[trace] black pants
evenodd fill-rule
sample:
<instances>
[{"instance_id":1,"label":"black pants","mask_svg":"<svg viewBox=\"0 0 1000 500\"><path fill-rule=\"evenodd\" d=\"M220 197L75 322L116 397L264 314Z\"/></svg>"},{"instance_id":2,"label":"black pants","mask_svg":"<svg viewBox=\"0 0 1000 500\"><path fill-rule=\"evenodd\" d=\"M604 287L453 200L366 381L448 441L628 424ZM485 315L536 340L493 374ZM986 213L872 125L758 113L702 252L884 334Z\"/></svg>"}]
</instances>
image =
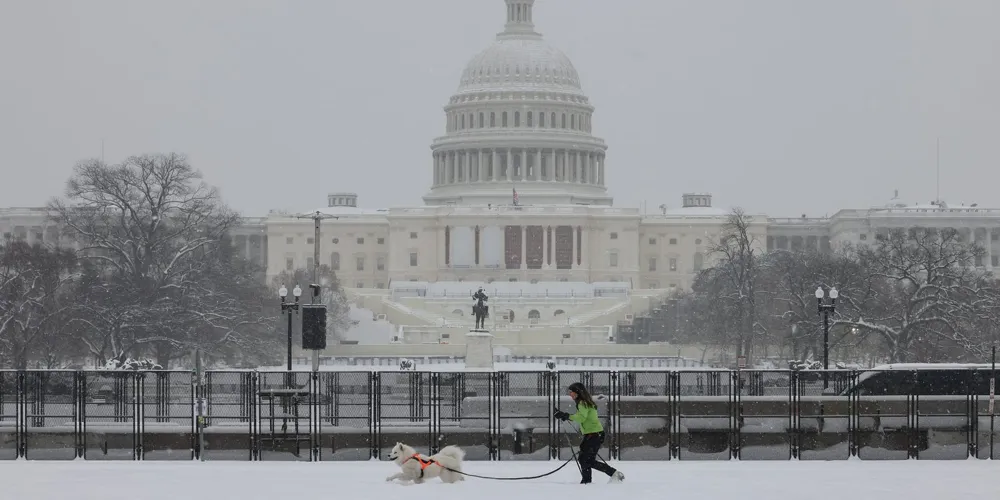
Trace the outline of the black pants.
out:
<instances>
[{"instance_id":1,"label":"black pants","mask_svg":"<svg viewBox=\"0 0 1000 500\"><path fill-rule=\"evenodd\" d=\"M580 450L578 458L581 469L582 479L582 483L590 483L592 479L592 468L611 476L617 471L613 467L597 459L598 452L604 440L605 434L601 433L585 434L580 446Z\"/></svg>"}]
</instances>

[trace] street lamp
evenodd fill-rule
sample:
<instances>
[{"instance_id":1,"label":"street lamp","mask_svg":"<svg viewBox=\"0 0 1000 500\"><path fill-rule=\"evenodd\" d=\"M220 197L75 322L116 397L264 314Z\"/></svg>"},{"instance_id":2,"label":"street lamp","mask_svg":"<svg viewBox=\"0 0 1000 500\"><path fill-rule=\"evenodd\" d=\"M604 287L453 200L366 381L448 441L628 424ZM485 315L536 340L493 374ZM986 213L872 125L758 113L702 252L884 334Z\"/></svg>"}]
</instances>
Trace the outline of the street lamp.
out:
<instances>
[{"instance_id":1,"label":"street lamp","mask_svg":"<svg viewBox=\"0 0 1000 500\"><path fill-rule=\"evenodd\" d=\"M287 324L287 370L292 371L292 311L298 312L300 306L299 302L302 290L297 284L292 292L294 296L294 302L287 302L286 298L288 294L288 290L283 283L279 290L279 294L281 301L281 312L288 315Z\"/></svg>"},{"instance_id":2,"label":"street lamp","mask_svg":"<svg viewBox=\"0 0 1000 500\"><path fill-rule=\"evenodd\" d=\"M831 288L828 295L831 300L829 303L824 303L824 298L826 294L821 286L816 289L815 294L817 300L818 314L823 314L824 340L824 351L823 355L824 371L824 389L828 388L829 350L829 315L835 312L836 301L839 295L837 288Z\"/></svg>"}]
</instances>

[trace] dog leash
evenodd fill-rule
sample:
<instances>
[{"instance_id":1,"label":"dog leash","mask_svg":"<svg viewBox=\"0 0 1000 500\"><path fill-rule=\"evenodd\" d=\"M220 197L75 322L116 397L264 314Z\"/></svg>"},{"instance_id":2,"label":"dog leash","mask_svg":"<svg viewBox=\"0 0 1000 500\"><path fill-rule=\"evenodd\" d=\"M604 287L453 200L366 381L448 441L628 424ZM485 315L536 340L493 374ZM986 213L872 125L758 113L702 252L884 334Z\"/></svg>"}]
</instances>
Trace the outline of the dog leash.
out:
<instances>
[{"instance_id":1,"label":"dog leash","mask_svg":"<svg viewBox=\"0 0 1000 500\"><path fill-rule=\"evenodd\" d=\"M446 470L466 476L482 479L495 480L531 480L546 477L555 473L562 469L572 461L577 463L579 470L580 467L575 449L569 439L568 433L564 432L561 432L571 451L571 457L557 468L553 470L543 474L533 476L515 477L494 477L477 475L455 470L451 468L442 466ZM564 423L560 422L560 427Z\"/></svg>"},{"instance_id":2,"label":"dog leash","mask_svg":"<svg viewBox=\"0 0 1000 500\"><path fill-rule=\"evenodd\" d=\"M529 480L542 478L554 474L563 468L576 458L574 451L574 455L557 468L546 473L533 476L513 477L492 477L472 474L446 467L443 468L452 472L466 476L475 478L491 480Z\"/></svg>"}]
</instances>

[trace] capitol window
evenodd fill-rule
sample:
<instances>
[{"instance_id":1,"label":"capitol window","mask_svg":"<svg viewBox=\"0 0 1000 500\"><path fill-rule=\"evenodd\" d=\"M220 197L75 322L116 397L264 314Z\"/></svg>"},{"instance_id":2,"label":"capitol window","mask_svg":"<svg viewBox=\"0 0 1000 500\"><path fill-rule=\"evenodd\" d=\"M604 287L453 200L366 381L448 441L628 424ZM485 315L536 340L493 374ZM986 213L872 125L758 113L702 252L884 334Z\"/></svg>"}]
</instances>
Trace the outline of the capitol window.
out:
<instances>
[{"instance_id":1,"label":"capitol window","mask_svg":"<svg viewBox=\"0 0 1000 500\"><path fill-rule=\"evenodd\" d=\"M669 244L671 245L675 245L677 244L677 240L676 238L672 238L669 240Z\"/></svg>"},{"instance_id":2,"label":"capitol window","mask_svg":"<svg viewBox=\"0 0 1000 500\"><path fill-rule=\"evenodd\" d=\"M675 258L670 258L669 261L669 270L672 271L677 271L677 259Z\"/></svg>"},{"instance_id":3,"label":"capitol window","mask_svg":"<svg viewBox=\"0 0 1000 500\"><path fill-rule=\"evenodd\" d=\"M656 271L656 258L654 257L650 257L649 259L649 263L648 270L651 271Z\"/></svg>"},{"instance_id":4,"label":"capitol window","mask_svg":"<svg viewBox=\"0 0 1000 500\"><path fill-rule=\"evenodd\" d=\"M539 127L544 129L545 125L545 113L540 111L539 116Z\"/></svg>"},{"instance_id":5,"label":"capitol window","mask_svg":"<svg viewBox=\"0 0 1000 500\"><path fill-rule=\"evenodd\" d=\"M358 245L363 245L365 240L364 239L363 237L358 237L356 241Z\"/></svg>"},{"instance_id":6,"label":"capitol window","mask_svg":"<svg viewBox=\"0 0 1000 500\"><path fill-rule=\"evenodd\" d=\"M314 238L310 237L311 238L307 238L307 244L311 245L314 244Z\"/></svg>"},{"instance_id":7,"label":"capitol window","mask_svg":"<svg viewBox=\"0 0 1000 500\"><path fill-rule=\"evenodd\" d=\"M516 111L514 114L514 127L520 127L520 113Z\"/></svg>"},{"instance_id":8,"label":"capitol window","mask_svg":"<svg viewBox=\"0 0 1000 500\"><path fill-rule=\"evenodd\" d=\"M611 232L610 235L610 239L612 239L613 240L618 239L618 233L616 232Z\"/></svg>"},{"instance_id":9,"label":"capitol window","mask_svg":"<svg viewBox=\"0 0 1000 500\"><path fill-rule=\"evenodd\" d=\"M410 232L410 239L417 239L418 235L418 233L416 232Z\"/></svg>"},{"instance_id":10,"label":"capitol window","mask_svg":"<svg viewBox=\"0 0 1000 500\"><path fill-rule=\"evenodd\" d=\"M364 257L357 257L356 262L356 270L359 271L364 271L365 259Z\"/></svg>"},{"instance_id":11,"label":"capitol window","mask_svg":"<svg viewBox=\"0 0 1000 500\"><path fill-rule=\"evenodd\" d=\"M286 257L286 270L291 271L295 270L294 269L294 259L290 257Z\"/></svg>"},{"instance_id":12,"label":"capitol window","mask_svg":"<svg viewBox=\"0 0 1000 500\"><path fill-rule=\"evenodd\" d=\"M377 238L377 244L382 245L386 242L385 241L384 237L379 237L381 238Z\"/></svg>"},{"instance_id":13,"label":"capitol window","mask_svg":"<svg viewBox=\"0 0 1000 500\"><path fill-rule=\"evenodd\" d=\"M505 128L508 126L508 116L507 112L503 112L502 115L502 127Z\"/></svg>"},{"instance_id":14,"label":"capitol window","mask_svg":"<svg viewBox=\"0 0 1000 500\"><path fill-rule=\"evenodd\" d=\"M526 126L529 127L533 127L533 113L529 111L528 113L527 111L526 122Z\"/></svg>"},{"instance_id":15,"label":"capitol window","mask_svg":"<svg viewBox=\"0 0 1000 500\"><path fill-rule=\"evenodd\" d=\"M656 238L649 238L649 240L648 240L650 245L655 245L657 241Z\"/></svg>"},{"instance_id":16,"label":"capitol window","mask_svg":"<svg viewBox=\"0 0 1000 500\"><path fill-rule=\"evenodd\" d=\"M618 267L618 253L616 252L611 252L613 253L609 253L609 266L615 268L613 267Z\"/></svg>"},{"instance_id":17,"label":"capitol window","mask_svg":"<svg viewBox=\"0 0 1000 500\"><path fill-rule=\"evenodd\" d=\"M294 243L294 238L292 237L286 237L286 244L288 244L290 245Z\"/></svg>"},{"instance_id":18,"label":"capitol window","mask_svg":"<svg viewBox=\"0 0 1000 500\"><path fill-rule=\"evenodd\" d=\"M418 264L418 254L415 252L411 252L409 255L410 266L415 268Z\"/></svg>"},{"instance_id":19,"label":"capitol window","mask_svg":"<svg viewBox=\"0 0 1000 500\"><path fill-rule=\"evenodd\" d=\"M339 238L333 238L332 240L332 244L338 244L339 242Z\"/></svg>"}]
</instances>

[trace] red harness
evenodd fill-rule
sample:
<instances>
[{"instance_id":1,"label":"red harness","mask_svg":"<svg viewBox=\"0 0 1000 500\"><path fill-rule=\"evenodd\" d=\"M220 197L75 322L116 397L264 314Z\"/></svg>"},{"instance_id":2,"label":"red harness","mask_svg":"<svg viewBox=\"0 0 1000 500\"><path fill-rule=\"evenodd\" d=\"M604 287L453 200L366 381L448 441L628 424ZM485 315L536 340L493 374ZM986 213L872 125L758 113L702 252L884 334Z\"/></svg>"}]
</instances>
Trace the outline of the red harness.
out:
<instances>
[{"instance_id":1,"label":"red harness","mask_svg":"<svg viewBox=\"0 0 1000 500\"><path fill-rule=\"evenodd\" d=\"M424 470L431 465L434 464L441 466L441 464L435 460L422 458L419 454L420 453L416 453L403 462L410 461L408 460L416 459L420 465L420 477L423 478L424 476Z\"/></svg>"}]
</instances>

